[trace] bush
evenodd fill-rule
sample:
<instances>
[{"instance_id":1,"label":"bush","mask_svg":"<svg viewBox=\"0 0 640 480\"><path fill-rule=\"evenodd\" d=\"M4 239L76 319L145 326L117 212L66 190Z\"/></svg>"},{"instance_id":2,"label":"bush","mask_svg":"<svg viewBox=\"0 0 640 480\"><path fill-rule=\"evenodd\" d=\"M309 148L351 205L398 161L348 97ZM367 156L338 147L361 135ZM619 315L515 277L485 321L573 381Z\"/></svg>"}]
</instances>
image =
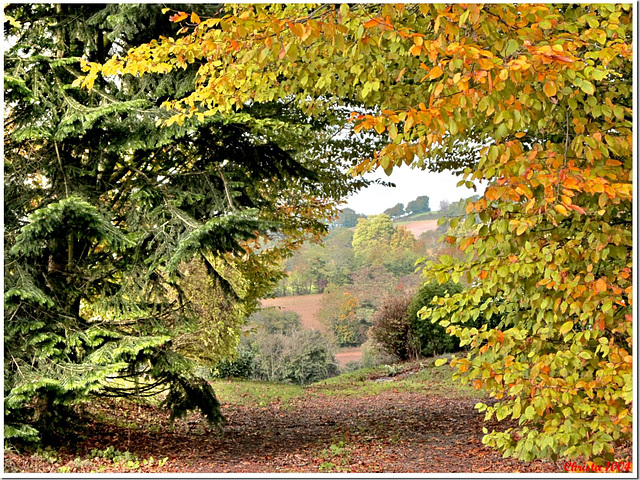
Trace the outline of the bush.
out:
<instances>
[{"instance_id":1,"label":"bush","mask_svg":"<svg viewBox=\"0 0 640 480\"><path fill-rule=\"evenodd\" d=\"M382 349L380 345L375 342L376 341L371 338L362 345L362 368L367 368L376 367L383 364L388 364L392 363L396 360L395 356L389 354Z\"/></svg>"},{"instance_id":2,"label":"bush","mask_svg":"<svg viewBox=\"0 0 640 480\"><path fill-rule=\"evenodd\" d=\"M242 339L235 359L220 362L214 370L214 376L220 378L230 377L243 378L249 378L274 382L285 382L304 385L318 381L338 374L338 367L332 354L331 344L318 331L300 330L295 331L290 335L279 333L269 333L263 330L256 334Z\"/></svg>"},{"instance_id":3,"label":"bush","mask_svg":"<svg viewBox=\"0 0 640 480\"><path fill-rule=\"evenodd\" d=\"M232 360L224 360L218 363L214 370L214 377L223 378L251 378L253 374L255 353L251 350L241 345L238 350L236 357Z\"/></svg>"},{"instance_id":4,"label":"bush","mask_svg":"<svg viewBox=\"0 0 640 480\"><path fill-rule=\"evenodd\" d=\"M430 304L435 296L443 297L447 294L451 295L456 293L460 293L463 289L460 284L449 282L442 284L436 282L432 282L423 285L411 301L406 311L406 319L410 324L410 328L413 335L418 346L418 353L422 356L428 356L459 351L459 339L448 334L445 328L436 323L432 323L429 318L420 318L417 313L424 307Z\"/></svg>"},{"instance_id":5,"label":"bush","mask_svg":"<svg viewBox=\"0 0 640 480\"><path fill-rule=\"evenodd\" d=\"M412 325L410 320L407 316L407 310L411 301L410 297L406 295L388 295L383 301L381 306L375 313L372 318L372 324L371 333L373 338L382 348L387 353L403 360L416 356L417 351L411 328Z\"/></svg>"},{"instance_id":6,"label":"bush","mask_svg":"<svg viewBox=\"0 0 640 480\"><path fill-rule=\"evenodd\" d=\"M331 351L331 344L316 330L301 330L290 337L283 359L284 380L297 384L306 385L338 374L339 370Z\"/></svg>"},{"instance_id":7,"label":"bush","mask_svg":"<svg viewBox=\"0 0 640 480\"><path fill-rule=\"evenodd\" d=\"M271 307L273 308L264 308L253 314L250 319L251 322L261 325L266 332L272 334L280 333L281 334L289 335L300 329L301 325L300 318L296 312L278 309Z\"/></svg>"}]
</instances>

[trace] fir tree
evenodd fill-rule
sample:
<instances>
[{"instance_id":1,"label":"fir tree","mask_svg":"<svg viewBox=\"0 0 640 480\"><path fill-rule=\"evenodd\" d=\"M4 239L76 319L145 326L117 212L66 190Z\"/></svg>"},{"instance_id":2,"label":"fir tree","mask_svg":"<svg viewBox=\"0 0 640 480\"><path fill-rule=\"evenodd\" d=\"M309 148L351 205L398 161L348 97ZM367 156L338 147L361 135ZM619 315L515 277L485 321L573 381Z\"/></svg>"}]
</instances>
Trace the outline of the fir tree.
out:
<instances>
[{"instance_id":1,"label":"fir tree","mask_svg":"<svg viewBox=\"0 0 640 480\"><path fill-rule=\"evenodd\" d=\"M94 395L120 396L166 394L166 404L176 416L198 407L213 424L221 420L219 404L210 385L194 373L198 361L216 362L234 353L241 323L282 276L281 259L307 238L323 235L340 199L363 184L338 174L370 146L343 138L327 141L335 132L324 127L335 118L310 124L292 107L282 103L258 104L240 114L158 129L155 124L167 114L159 105L193 90L194 68L155 78L100 79L90 93L73 86L81 74L79 58L102 62L112 55L159 36L175 34L176 28L157 5L25 4L6 7L6 39L13 45L5 53L5 437L35 438L67 408ZM221 7L213 5L182 6L209 16ZM345 143L351 143L347 156L335 161Z\"/></svg>"}]
</instances>

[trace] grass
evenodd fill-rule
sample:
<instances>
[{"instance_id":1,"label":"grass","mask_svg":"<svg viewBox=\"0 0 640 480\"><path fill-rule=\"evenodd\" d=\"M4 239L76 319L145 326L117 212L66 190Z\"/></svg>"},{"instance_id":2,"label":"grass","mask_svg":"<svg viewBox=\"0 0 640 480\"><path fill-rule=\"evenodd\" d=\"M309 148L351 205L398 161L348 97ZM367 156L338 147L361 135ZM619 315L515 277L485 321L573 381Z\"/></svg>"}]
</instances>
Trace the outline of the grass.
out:
<instances>
[{"instance_id":1,"label":"grass","mask_svg":"<svg viewBox=\"0 0 640 480\"><path fill-rule=\"evenodd\" d=\"M439 367L434 366L435 357L419 361L400 364L392 367L383 365L377 367L360 369L318 382L307 387L297 385L238 379L213 380L212 385L221 402L245 406L265 406L276 403L286 408L292 404L294 400L302 396L316 395L365 397L390 391L475 397L481 396L483 392L461 384L452 378L452 370L446 365ZM393 377L389 376L390 372L398 372Z\"/></svg>"},{"instance_id":2,"label":"grass","mask_svg":"<svg viewBox=\"0 0 640 480\"><path fill-rule=\"evenodd\" d=\"M427 220L436 220L441 216L439 211L430 211L432 212L427 212L409 215L405 217L402 217L394 221L394 223L399 224L418 221Z\"/></svg>"},{"instance_id":3,"label":"grass","mask_svg":"<svg viewBox=\"0 0 640 480\"><path fill-rule=\"evenodd\" d=\"M223 403L227 403L246 406L266 406L273 403L279 403L285 406L289 405L294 399L304 395L305 391L304 387L297 385L282 383L273 383L262 381L239 379L222 379L212 381L212 385L218 399Z\"/></svg>"}]
</instances>

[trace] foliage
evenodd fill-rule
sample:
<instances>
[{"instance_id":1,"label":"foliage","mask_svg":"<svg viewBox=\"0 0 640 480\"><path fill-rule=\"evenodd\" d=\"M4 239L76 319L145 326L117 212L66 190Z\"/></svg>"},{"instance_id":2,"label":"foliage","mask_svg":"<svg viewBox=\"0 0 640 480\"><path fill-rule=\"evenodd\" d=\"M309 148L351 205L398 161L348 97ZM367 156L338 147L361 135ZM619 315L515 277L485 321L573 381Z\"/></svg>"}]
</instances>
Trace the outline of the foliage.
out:
<instances>
[{"instance_id":1,"label":"foliage","mask_svg":"<svg viewBox=\"0 0 640 480\"><path fill-rule=\"evenodd\" d=\"M301 325L299 315L295 312L273 308L264 308L250 316L250 322L257 324L266 332L272 334L280 333L278 334L290 335L294 332L300 329Z\"/></svg>"},{"instance_id":2,"label":"foliage","mask_svg":"<svg viewBox=\"0 0 640 480\"><path fill-rule=\"evenodd\" d=\"M258 333L252 341L252 348L255 352L253 378L275 382L288 382L301 385L306 385L338 374L338 368L333 357L330 343L325 339L320 332L313 330L297 330L291 335Z\"/></svg>"},{"instance_id":3,"label":"foliage","mask_svg":"<svg viewBox=\"0 0 640 480\"><path fill-rule=\"evenodd\" d=\"M414 214L426 212L430 212L431 210L429 206L429 196L419 196L414 200L408 203L406 209L407 213Z\"/></svg>"},{"instance_id":4,"label":"foliage","mask_svg":"<svg viewBox=\"0 0 640 480\"><path fill-rule=\"evenodd\" d=\"M418 346L413 335L411 329L412 323L410 319L407 315L407 309L411 301L411 297L406 295L387 295L383 301L381 307L373 314L372 321L371 334L373 338L387 353L396 357L401 360L405 360L416 356Z\"/></svg>"},{"instance_id":5,"label":"foliage","mask_svg":"<svg viewBox=\"0 0 640 480\"><path fill-rule=\"evenodd\" d=\"M331 333L336 345L344 347L360 345L366 339L366 332L370 323L368 321L368 311L362 308L359 300L347 287L329 289L322 298L321 303L321 307L318 313L318 317L319 321L326 325Z\"/></svg>"},{"instance_id":6,"label":"foliage","mask_svg":"<svg viewBox=\"0 0 640 480\"><path fill-rule=\"evenodd\" d=\"M91 395L151 395L167 391L166 404L177 417L196 407L213 423L222 419L212 388L195 374L198 361L214 365L234 352L242 323L283 274L282 261L305 240L323 235L343 196L364 184L339 174L372 145L366 140L337 134L329 119L309 122L294 106L276 102L257 104L237 115L208 117L204 120L158 130L155 124L168 116L158 105L193 92L195 68L188 68L160 77L99 79L90 93L78 88L81 57L96 62L160 35L175 36L181 27L168 21L159 5L19 4L7 6L5 73L5 368L5 416L7 436L35 440L39 432L57 433L67 421L62 415ZM220 5L201 6L208 17L218 14ZM334 111L330 119L346 115Z\"/></svg>"},{"instance_id":7,"label":"foliage","mask_svg":"<svg viewBox=\"0 0 640 480\"><path fill-rule=\"evenodd\" d=\"M411 233L404 226L394 226L388 214L381 214L359 220L355 230L352 243L355 254L355 260L360 266L369 265L381 265L396 277L411 273L414 269L414 263L419 257L413 250L415 239Z\"/></svg>"},{"instance_id":8,"label":"foliage","mask_svg":"<svg viewBox=\"0 0 640 480\"><path fill-rule=\"evenodd\" d=\"M364 214L356 213L353 209L349 208L343 208L337 218L332 222L331 227L337 227L352 228L357 225L358 219L367 217Z\"/></svg>"},{"instance_id":9,"label":"foliage","mask_svg":"<svg viewBox=\"0 0 640 480\"><path fill-rule=\"evenodd\" d=\"M244 378L246 379L253 378L254 368L255 352L249 348L243 348L242 343L236 352L236 355L231 359L224 359L217 364L213 370L213 376L219 378Z\"/></svg>"},{"instance_id":10,"label":"foliage","mask_svg":"<svg viewBox=\"0 0 640 480\"><path fill-rule=\"evenodd\" d=\"M435 297L443 297L462 292L463 286L449 282L442 284L432 281L422 285L410 302L406 310L406 317L416 342L419 356L429 356L458 351L460 347L458 338L450 335L443 326L437 323L433 323L428 316L419 314L423 309L427 310ZM479 329L482 325L476 325Z\"/></svg>"},{"instance_id":11,"label":"foliage","mask_svg":"<svg viewBox=\"0 0 640 480\"><path fill-rule=\"evenodd\" d=\"M483 197L467 206L466 233L446 237L467 255L462 263L445 254L427 270L441 283L466 277L472 288L443 301L432 317L450 323L449 329L470 349L466 358L452 360L462 380L487 388L498 403L478 406L500 421L510 415L518 426L486 435L483 441L521 459L585 456L599 462L615 459L616 447L632 439L632 345L632 6L628 4L541 4L297 5L239 5L188 30L184 36L139 47L126 58L91 66L84 84L91 85L98 73L128 72L142 75L152 71L171 70L200 61L195 93L166 105L176 109L170 121L185 122L190 116L233 111L249 103L279 98L300 104L311 118L339 105L361 104L353 115L354 129L387 138L387 144L355 169L360 172L379 166L387 172L404 163L440 170L450 168L464 172L463 185L481 179L489 183ZM498 313L506 314L498 328L465 327L468 321ZM498 306L490 298L502 298Z\"/></svg>"},{"instance_id":12,"label":"foliage","mask_svg":"<svg viewBox=\"0 0 640 480\"><path fill-rule=\"evenodd\" d=\"M398 203L393 207L386 209L383 213L389 216L389 217L393 219L398 218L402 216L406 213L405 211L404 204L400 203Z\"/></svg>"}]
</instances>

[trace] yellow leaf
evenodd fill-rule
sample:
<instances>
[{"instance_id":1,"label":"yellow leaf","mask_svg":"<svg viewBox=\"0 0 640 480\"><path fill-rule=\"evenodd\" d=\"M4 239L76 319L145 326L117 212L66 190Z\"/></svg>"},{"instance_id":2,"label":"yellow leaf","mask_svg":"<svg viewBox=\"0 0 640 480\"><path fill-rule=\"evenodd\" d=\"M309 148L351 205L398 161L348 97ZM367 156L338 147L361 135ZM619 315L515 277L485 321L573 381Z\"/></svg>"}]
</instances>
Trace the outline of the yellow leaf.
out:
<instances>
[{"instance_id":1,"label":"yellow leaf","mask_svg":"<svg viewBox=\"0 0 640 480\"><path fill-rule=\"evenodd\" d=\"M563 215L567 215L568 214L568 210L562 205L555 205L555 207L554 207L557 211Z\"/></svg>"},{"instance_id":2,"label":"yellow leaf","mask_svg":"<svg viewBox=\"0 0 640 480\"><path fill-rule=\"evenodd\" d=\"M556 86L554 82L553 81L549 81L544 84L544 90L545 94L549 97L555 96L557 92Z\"/></svg>"},{"instance_id":3,"label":"yellow leaf","mask_svg":"<svg viewBox=\"0 0 640 480\"><path fill-rule=\"evenodd\" d=\"M198 15L194 12L192 12L191 15L191 22L196 24L200 24L201 22L201 21Z\"/></svg>"},{"instance_id":4,"label":"yellow leaf","mask_svg":"<svg viewBox=\"0 0 640 480\"><path fill-rule=\"evenodd\" d=\"M164 8L160 11L162 11L162 14L166 14L169 10L170 12L170 8Z\"/></svg>"},{"instance_id":5,"label":"yellow leaf","mask_svg":"<svg viewBox=\"0 0 640 480\"><path fill-rule=\"evenodd\" d=\"M574 324L573 323L572 321L567 321L560 327L559 332L560 335L563 335L567 333L572 329Z\"/></svg>"}]
</instances>

